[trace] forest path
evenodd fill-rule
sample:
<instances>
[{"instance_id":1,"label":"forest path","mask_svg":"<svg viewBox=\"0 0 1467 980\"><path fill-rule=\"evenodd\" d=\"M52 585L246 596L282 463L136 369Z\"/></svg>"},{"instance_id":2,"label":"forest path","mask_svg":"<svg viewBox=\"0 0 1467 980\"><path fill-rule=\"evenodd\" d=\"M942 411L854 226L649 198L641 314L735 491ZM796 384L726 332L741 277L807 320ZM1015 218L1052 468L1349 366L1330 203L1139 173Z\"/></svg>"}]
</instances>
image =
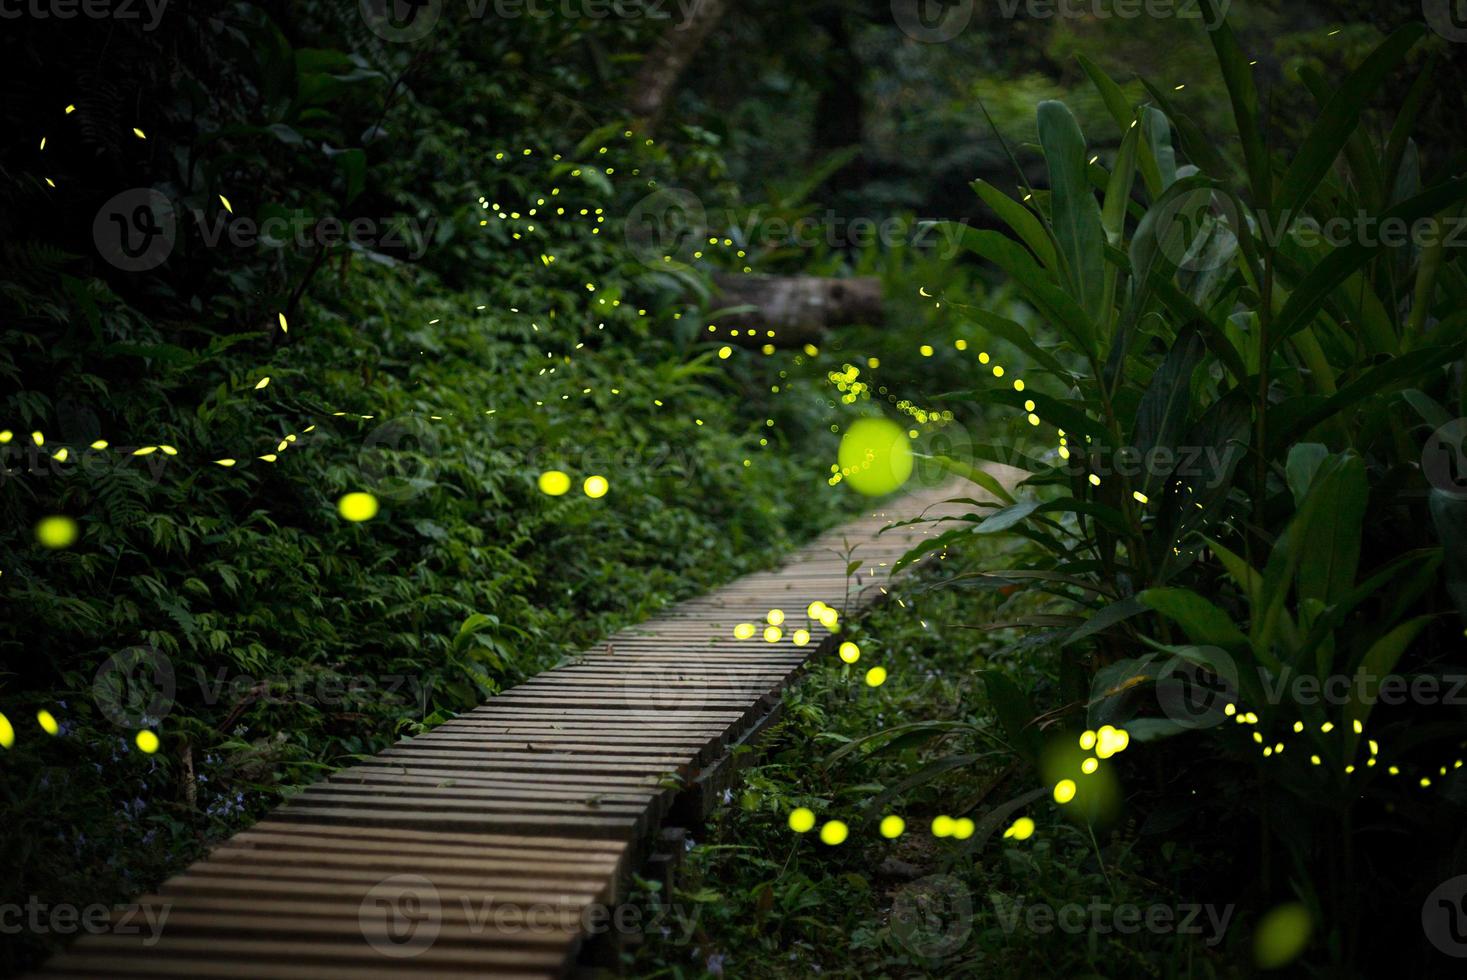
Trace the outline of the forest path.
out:
<instances>
[{"instance_id":1,"label":"forest path","mask_svg":"<svg viewBox=\"0 0 1467 980\"><path fill-rule=\"evenodd\" d=\"M569 971L586 936L625 928L612 918L632 869L677 862L660 833L665 824L691 825L706 815L735 776L734 746L751 742L778 713L781 692L816 656L833 655L838 637L806 612L817 599L853 614L880 597L896 560L934 528L926 523L877 533L893 523L932 513L954 490L947 486L906 494L822 535L771 571L753 573L613 636L570 663L546 671L468 713L300 791L267 818L215 846L209 854L112 919L108 933L86 936L43 966L44 976L340 979L421 976L556 977ZM774 609L785 614L775 643L763 636ZM735 626L752 624L752 638L736 639Z\"/></svg>"}]
</instances>

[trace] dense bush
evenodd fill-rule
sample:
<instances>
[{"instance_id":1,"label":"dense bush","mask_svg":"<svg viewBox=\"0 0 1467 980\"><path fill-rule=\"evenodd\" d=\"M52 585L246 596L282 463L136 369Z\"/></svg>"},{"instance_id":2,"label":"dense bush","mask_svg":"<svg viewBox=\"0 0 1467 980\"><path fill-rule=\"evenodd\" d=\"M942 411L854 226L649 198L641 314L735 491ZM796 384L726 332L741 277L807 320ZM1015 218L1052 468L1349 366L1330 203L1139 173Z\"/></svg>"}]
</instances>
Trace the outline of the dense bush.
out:
<instances>
[{"instance_id":1,"label":"dense bush","mask_svg":"<svg viewBox=\"0 0 1467 980\"><path fill-rule=\"evenodd\" d=\"M1318 957L1346 974L1398 947L1400 932L1366 928L1389 906L1389 926L1404 928L1434 884L1462 869L1441 854L1461 854L1459 744L1467 731L1460 707L1414 698L1395 708L1376 704L1385 681L1441 674L1462 634L1463 499L1422 454L1431 432L1466 410L1462 382L1467 274L1451 236L1467 187L1450 162L1422 158L1411 136L1432 84L1429 64L1410 88L1412 95L1378 131L1362 122L1369 104L1425 32L1419 24L1393 33L1339 81L1300 71L1319 108L1298 146L1268 148L1247 56L1226 26L1211 35L1236 118L1236 143L1221 143L1190 120L1170 86L1150 85L1139 104L1090 62L1083 63L1123 135L1114 157L1102 164L1063 103L1040 103L1037 130L1048 165L1048 185L1013 201L981 182L977 191L1013 232L967 231L966 245L1007 273L1023 300L1017 320L983 307L965 311L979 325L1031 358L1030 385L1022 393L997 380L970 393L977 402L1027 408L1043 421L1042 440L974 455L1030 471L1014 493L981 473L975 477L997 498L923 550L1008 532L1028 539L1028 560L991 573L1021 588L1005 624L1030 630L1020 648L1053 644L1055 678L1033 697L996 677L987 689L1015 753L1053 782L1052 750L1109 723L1141 743L1181 736L1158 748L1172 766L1153 804L1174 815L1175 827L1233 838L1252 902L1302 901L1322 933ZM1081 782L1072 811L1099 820ZM1343 699L1319 696L1337 677L1351 682ZM1257 819L1256 835L1239 831L1240 813Z\"/></svg>"},{"instance_id":2,"label":"dense bush","mask_svg":"<svg viewBox=\"0 0 1467 980\"><path fill-rule=\"evenodd\" d=\"M5 455L0 707L16 734L3 759L3 893L7 901L110 902L138 892L193 857L205 841L259 814L287 788L475 703L661 604L768 561L851 506L824 486L833 452L827 356L740 350L722 359L704 329L705 272L651 269L622 232L622 219L656 182L714 181L722 165L696 137L670 150L605 121L612 111L561 104L566 91L596 91L589 46L647 41L622 24L591 25L565 37L561 25L528 18L503 31L446 22L419 48L379 40L346 4L172 10L154 34L77 21L14 56L19 98L7 101L7 127L28 145L7 152L3 220L7 265L0 416ZM342 520L336 502L349 492L374 493L382 511L365 524ZM45 548L36 533L51 514L74 519L80 535L69 548ZM547 497L536 480L547 469L570 474L571 494ZM38 952L33 938L5 947L7 968ZM605 476L610 493L595 500L580 491L587 476ZM139 730L162 736L154 755L133 744ZM171 212L174 241L148 234ZM60 723L54 739L36 721L43 709ZM339 228L357 219L366 233L344 241Z\"/></svg>"}]
</instances>

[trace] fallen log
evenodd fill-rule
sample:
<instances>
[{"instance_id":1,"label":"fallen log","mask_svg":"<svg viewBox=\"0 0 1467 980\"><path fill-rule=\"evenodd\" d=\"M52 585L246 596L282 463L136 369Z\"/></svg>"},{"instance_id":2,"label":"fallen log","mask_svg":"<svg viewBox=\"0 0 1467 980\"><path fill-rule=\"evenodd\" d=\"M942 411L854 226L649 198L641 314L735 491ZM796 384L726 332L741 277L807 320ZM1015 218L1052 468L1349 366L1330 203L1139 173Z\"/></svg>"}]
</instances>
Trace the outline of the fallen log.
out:
<instances>
[{"instance_id":1,"label":"fallen log","mask_svg":"<svg viewBox=\"0 0 1467 980\"><path fill-rule=\"evenodd\" d=\"M740 330L739 338L751 347L769 343L781 347L795 347L818 341L827 328L860 323L878 325L884 322L881 281L874 276L837 279L803 275L784 276L745 274L715 276L717 291L713 303L718 308L750 307L746 311L717 316L716 323L721 333L725 327ZM772 339L768 335L769 330L776 332Z\"/></svg>"}]
</instances>

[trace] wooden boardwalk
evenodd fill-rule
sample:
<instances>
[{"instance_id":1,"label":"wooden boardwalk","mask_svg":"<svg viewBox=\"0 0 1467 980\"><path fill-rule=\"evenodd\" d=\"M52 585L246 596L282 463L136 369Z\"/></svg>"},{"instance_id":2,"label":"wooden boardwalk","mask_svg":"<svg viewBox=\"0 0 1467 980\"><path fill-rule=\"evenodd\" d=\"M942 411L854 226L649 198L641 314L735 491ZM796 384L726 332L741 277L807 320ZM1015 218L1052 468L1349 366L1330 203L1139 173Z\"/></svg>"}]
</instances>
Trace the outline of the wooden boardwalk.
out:
<instances>
[{"instance_id":1,"label":"wooden boardwalk","mask_svg":"<svg viewBox=\"0 0 1467 980\"><path fill-rule=\"evenodd\" d=\"M781 691L816 654L830 655L830 633L805 617L814 599L853 612L876 599L894 561L931 529L922 526L875 534L889 523L917 516L951 494L942 488L911 494L829 533L790 557L781 569L749 575L634 628L434 729L304 789L259 824L217 845L210 854L137 901L138 912L114 915L109 933L84 937L43 966L44 976L300 978L306 980L411 976L557 977L572 969L584 935L606 930L628 873L641 865L670 810L685 824L705 814L732 777L731 746L752 740L777 710ZM766 614L777 607L788 615L777 644L762 638ZM848 594L846 543L861 562ZM746 622L757 626L753 639L734 639L734 626ZM791 634L801 627L812 632L809 644L795 647Z\"/></svg>"}]
</instances>

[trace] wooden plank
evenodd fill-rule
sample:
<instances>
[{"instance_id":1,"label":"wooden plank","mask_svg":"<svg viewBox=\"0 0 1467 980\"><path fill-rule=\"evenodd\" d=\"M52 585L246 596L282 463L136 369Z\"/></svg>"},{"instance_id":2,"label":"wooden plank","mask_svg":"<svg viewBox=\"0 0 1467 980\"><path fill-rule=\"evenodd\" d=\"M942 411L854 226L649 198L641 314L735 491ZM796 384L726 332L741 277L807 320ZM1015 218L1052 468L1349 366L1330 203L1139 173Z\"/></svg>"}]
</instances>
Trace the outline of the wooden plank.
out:
<instances>
[{"instance_id":1,"label":"wooden plank","mask_svg":"<svg viewBox=\"0 0 1467 980\"><path fill-rule=\"evenodd\" d=\"M167 907L173 923L151 945L121 931L85 938L46 965L49 976L339 979L400 977L549 977L563 975L583 938L583 911L617 898L639 841L651 839L679 789L682 808L697 818L720 799L740 762L729 747L749 745L780 712L779 692L833 644L829 630L805 618L807 605L818 598L849 614L880 596L891 564L927 532L906 528L872 539L893 516L910 516L944 499L941 490L916 494L820 537L783 563L676 606L650 622L626 629L427 733L399 743L295 793L274 814L214 847L208 856L162 884L148 907ZM487 917L486 911L524 913L538 906L552 914L541 929ZM787 615L777 644L762 640L766 614L777 607ZM415 928L427 898L434 935L417 950ZM845 540L857 541L861 569L846 576ZM740 623L753 623L757 635L741 641L731 635ZM791 639L798 628L810 632L809 643L796 647Z\"/></svg>"}]
</instances>

